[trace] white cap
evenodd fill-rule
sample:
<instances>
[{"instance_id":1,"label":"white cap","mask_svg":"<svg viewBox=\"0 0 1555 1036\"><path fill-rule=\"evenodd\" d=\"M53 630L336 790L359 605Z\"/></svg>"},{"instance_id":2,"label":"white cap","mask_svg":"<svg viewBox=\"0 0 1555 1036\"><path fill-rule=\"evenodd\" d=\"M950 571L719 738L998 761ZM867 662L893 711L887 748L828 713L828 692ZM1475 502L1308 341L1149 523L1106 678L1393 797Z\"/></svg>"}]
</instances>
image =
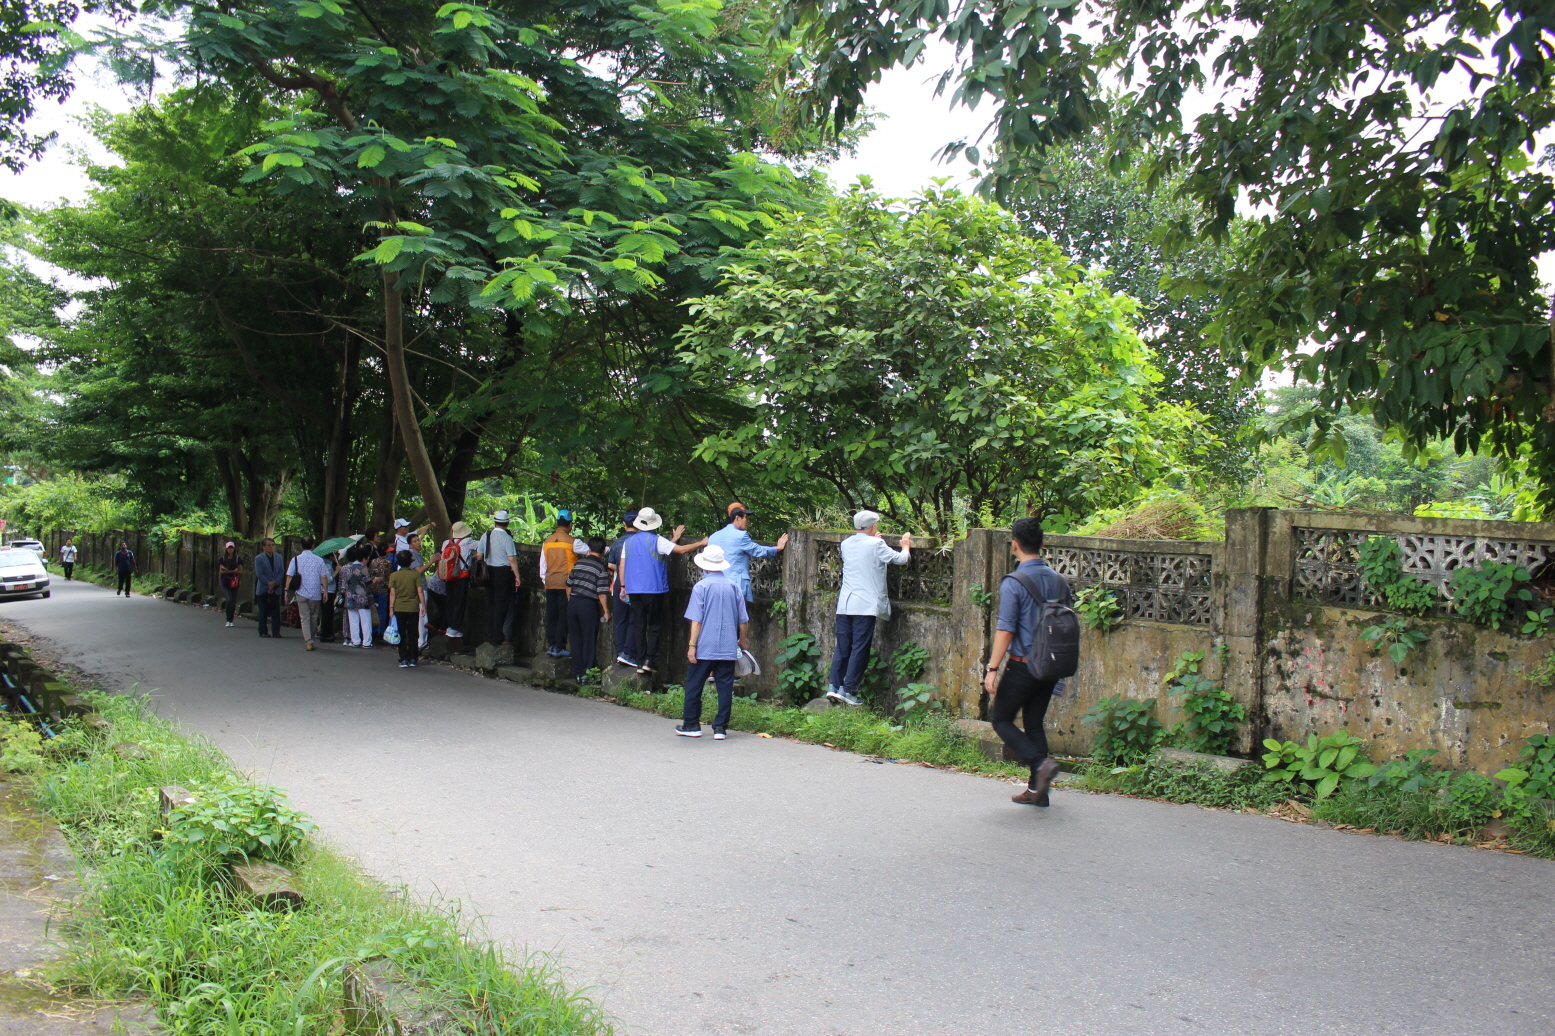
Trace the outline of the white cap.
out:
<instances>
[{"instance_id":1,"label":"white cap","mask_svg":"<svg viewBox=\"0 0 1555 1036\"><path fill-rule=\"evenodd\" d=\"M393 527L397 529L409 527L411 523L407 520L402 518L395 519Z\"/></svg>"},{"instance_id":2,"label":"white cap","mask_svg":"<svg viewBox=\"0 0 1555 1036\"><path fill-rule=\"evenodd\" d=\"M694 563L706 571L723 571L731 567L731 562L726 559L723 549L718 544L710 544L694 557Z\"/></svg>"},{"instance_id":3,"label":"white cap","mask_svg":"<svg viewBox=\"0 0 1555 1036\"><path fill-rule=\"evenodd\" d=\"M862 531L878 524L881 516L877 513L869 510L862 510L854 515L853 522L856 530Z\"/></svg>"},{"instance_id":4,"label":"white cap","mask_svg":"<svg viewBox=\"0 0 1555 1036\"><path fill-rule=\"evenodd\" d=\"M658 529L663 523L663 518L650 507L643 507L638 510L638 515L633 524L635 528L641 531L652 531Z\"/></svg>"}]
</instances>

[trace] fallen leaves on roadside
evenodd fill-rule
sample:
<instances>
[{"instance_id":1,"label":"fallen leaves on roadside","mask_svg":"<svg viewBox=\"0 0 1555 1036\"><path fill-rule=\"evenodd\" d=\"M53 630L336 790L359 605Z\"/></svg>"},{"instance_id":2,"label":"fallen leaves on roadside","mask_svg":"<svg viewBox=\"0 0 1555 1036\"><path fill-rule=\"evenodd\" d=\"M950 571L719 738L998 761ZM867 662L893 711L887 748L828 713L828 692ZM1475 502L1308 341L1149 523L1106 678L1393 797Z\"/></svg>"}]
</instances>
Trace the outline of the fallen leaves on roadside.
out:
<instances>
[{"instance_id":1,"label":"fallen leaves on roadside","mask_svg":"<svg viewBox=\"0 0 1555 1036\"><path fill-rule=\"evenodd\" d=\"M757 737L770 739L774 736L772 734L764 732L759 732Z\"/></svg>"}]
</instances>

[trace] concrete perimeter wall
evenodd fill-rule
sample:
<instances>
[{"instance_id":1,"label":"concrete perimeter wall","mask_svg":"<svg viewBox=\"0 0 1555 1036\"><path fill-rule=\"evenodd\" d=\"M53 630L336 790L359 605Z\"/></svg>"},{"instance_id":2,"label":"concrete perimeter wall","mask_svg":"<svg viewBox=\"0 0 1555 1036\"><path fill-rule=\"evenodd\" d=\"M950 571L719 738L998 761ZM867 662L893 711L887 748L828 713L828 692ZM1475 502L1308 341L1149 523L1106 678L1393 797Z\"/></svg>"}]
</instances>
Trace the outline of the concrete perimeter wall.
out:
<instances>
[{"instance_id":1,"label":"concrete perimeter wall","mask_svg":"<svg viewBox=\"0 0 1555 1036\"><path fill-rule=\"evenodd\" d=\"M1103 585L1120 601L1125 620L1107 634L1085 631L1080 671L1048 715L1054 750L1083 754L1091 741L1081 718L1101 697L1158 698L1157 715L1166 723L1177 721L1161 680L1183 652L1206 651L1206 667L1250 712L1238 749L1249 753L1266 737L1297 739L1344 729L1373 741L1377 761L1414 748L1436 748L1438 763L1492 772L1513 759L1528 734L1549 732L1554 693L1525 678L1555 648L1555 638L1534 640L1453 619L1446 595L1435 614L1413 621L1431 637L1399 667L1360 634L1389 612L1361 583L1356 550L1371 535L1389 535L1402 547L1407 572L1444 588L1455 568L1491 560L1525 563L1537 576L1555 554L1555 524L1347 515L1268 509L1228 511L1225 542L1115 540L1051 535L1044 555L1076 588ZM888 658L909 640L927 648L931 660L920 680L937 685L950 713L986 719L987 703L979 678L991 646L998 584L1013 565L1007 531L983 529L950 544L915 544L911 565L890 569L893 615L879 625L875 651ZM751 644L765 670L743 686L765 696L777 686L774 658L784 637L805 631L817 637L826 664L831 655L842 533L793 530L786 553L753 566L755 602L751 607ZM176 549L156 549L141 532L76 536L82 561L108 563L119 539L127 539L146 573L216 594L215 563L227 538L184 533ZM680 617L699 571L679 555L670 559L671 597L661 652L661 682L678 683L685 673L686 624ZM538 576L538 546L524 546L513 643L520 658L544 652L544 597ZM485 639L484 596L474 593L464 629L471 645ZM617 648L607 626L595 664L609 671ZM63 534L44 537L54 558ZM239 542L242 555L251 559L258 545Z\"/></svg>"}]
</instances>

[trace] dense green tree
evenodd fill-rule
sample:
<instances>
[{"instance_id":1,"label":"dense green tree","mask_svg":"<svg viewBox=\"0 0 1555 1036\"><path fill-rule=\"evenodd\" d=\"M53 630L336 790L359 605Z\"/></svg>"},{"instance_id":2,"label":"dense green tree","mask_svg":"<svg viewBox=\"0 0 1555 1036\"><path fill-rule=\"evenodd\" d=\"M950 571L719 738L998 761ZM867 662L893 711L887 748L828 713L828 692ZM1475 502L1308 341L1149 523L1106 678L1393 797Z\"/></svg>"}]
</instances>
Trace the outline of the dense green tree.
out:
<instances>
[{"instance_id":1,"label":"dense green tree","mask_svg":"<svg viewBox=\"0 0 1555 1036\"><path fill-rule=\"evenodd\" d=\"M958 46L956 66L944 73L958 103L992 102L994 152L952 147L989 164L989 187L999 192L1020 185L1056 143L1094 133L1104 121L1121 148L1151 142L1151 176L1181 177L1181 192L1198 205L1198 224L1179 227L1180 235L1224 236L1240 210L1252 215L1239 267L1215 281L1226 314L1220 330L1250 379L1267 366L1293 367L1322 393L1314 446L1343 454L1344 438L1328 434L1343 406L1373 415L1414 451L1445 437L1460 451L1487 448L1503 458L1525 457L1555 495L1555 377L1549 299L1537 276L1536 259L1555 247L1555 171L1539 159L1540 140L1555 120L1555 10L1545 3L1370 0L1216 3L921 3L916 0L792 0L787 6L795 38L817 55L810 103L843 125L859 111L865 87L886 67L915 60L929 37L940 33ZM1213 96L1214 106L1187 124L1183 99L1197 89ZM1109 95L1120 76L1130 92Z\"/></svg>"},{"instance_id":2,"label":"dense green tree","mask_svg":"<svg viewBox=\"0 0 1555 1036\"><path fill-rule=\"evenodd\" d=\"M706 436L699 453L713 459L751 456L774 486L798 480L823 482L852 508L871 504L898 520L948 536L966 512L998 519L1021 513L1068 518L1125 500L1154 483L1183 479L1186 459L1212 441L1198 412L1176 404L1148 402L1159 376L1133 327L1134 304L1072 264L1053 244L1025 236L1006 212L988 203L938 189L900 205L857 188L815 215L789 217L761 243L742 252L728 268L723 291L695 302L696 322L684 333L684 360L699 380L738 389L748 405L746 420Z\"/></svg>"}]
</instances>

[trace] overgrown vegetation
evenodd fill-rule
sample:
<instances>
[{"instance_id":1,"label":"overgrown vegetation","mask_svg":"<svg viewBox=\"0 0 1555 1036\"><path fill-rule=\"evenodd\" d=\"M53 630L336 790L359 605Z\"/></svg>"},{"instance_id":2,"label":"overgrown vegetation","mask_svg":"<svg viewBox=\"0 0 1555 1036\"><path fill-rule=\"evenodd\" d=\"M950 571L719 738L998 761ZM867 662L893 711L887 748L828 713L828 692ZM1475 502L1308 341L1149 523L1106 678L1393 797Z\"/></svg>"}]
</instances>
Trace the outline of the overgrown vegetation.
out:
<instances>
[{"instance_id":1,"label":"overgrown vegetation","mask_svg":"<svg viewBox=\"0 0 1555 1036\"><path fill-rule=\"evenodd\" d=\"M1184 721L1171 729L1167 735L1179 746L1189 750L1215 754L1225 753L1235 745L1238 727L1247 719L1245 707L1234 699L1220 684L1210 680L1201 671L1206 652L1187 652L1180 656L1172 671L1165 678L1169 696L1182 696L1181 704L1173 708L1184 712Z\"/></svg>"},{"instance_id":2,"label":"overgrown vegetation","mask_svg":"<svg viewBox=\"0 0 1555 1036\"><path fill-rule=\"evenodd\" d=\"M112 725L113 739L141 746L135 758L125 758L72 723L47 743L28 739L21 723L4 722L7 768L32 774L38 802L57 821L87 868L86 891L69 920L73 951L50 975L80 995L100 999L150 999L169 1032L183 1034L239 1033L272 1036L335 1031L343 962L386 955L473 1033L602 1034L613 1030L594 1005L565 989L546 960L516 958L500 946L478 940L455 908L419 904L379 886L333 852L309 839L312 827L273 791L246 783L217 748L153 715L142 699L92 693L91 702ZM278 913L250 908L213 879L223 862L244 856L288 861L308 902L302 909ZM198 802L162 824L155 789L171 783L204 790Z\"/></svg>"},{"instance_id":3,"label":"overgrown vegetation","mask_svg":"<svg viewBox=\"0 0 1555 1036\"><path fill-rule=\"evenodd\" d=\"M1108 632L1122 621L1122 610L1114 594L1104 586L1096 585L1081 589L1074 596L1074 609L1087 627L1103 633Z\"/></svg>"},{"instance_id":4,"label":"overgrown vegetation","mask_svg":"<svg viewBox=\"0 0 1555 1036\"><path fill-rule=\"evenodd\" d=\"M1390 607L1407 614L1422 615L1437 603L1438 598L1434 587L1405 573L1403 569L1403 553L1397 542L1390 536L1375 535L1367 538L1358 550L1358 563L1367 589L1382 596Z\"/></svg>"}]
</instances>

